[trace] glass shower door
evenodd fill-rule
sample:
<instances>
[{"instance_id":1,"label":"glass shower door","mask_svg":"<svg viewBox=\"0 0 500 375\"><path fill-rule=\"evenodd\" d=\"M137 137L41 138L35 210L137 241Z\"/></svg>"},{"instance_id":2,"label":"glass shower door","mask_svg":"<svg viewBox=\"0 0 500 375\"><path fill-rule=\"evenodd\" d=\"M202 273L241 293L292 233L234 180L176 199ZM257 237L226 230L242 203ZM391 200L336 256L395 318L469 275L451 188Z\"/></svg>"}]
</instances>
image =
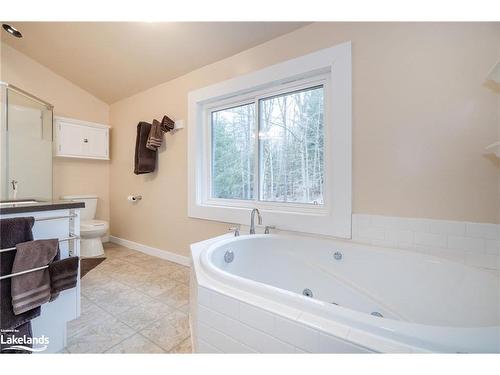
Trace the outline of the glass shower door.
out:
<instances>
[{"instance_id":1,"label":"glass shower door","mask_svg":"<svg viewBox=\"0 0 500 375\"><path fill-rule=\"evenodd\" d=\"M23 93L7 87L4 93L6 111L2 127L1 155L2 155L1 171L2 179L2 200L18 200L27 199L48 200L52 199L52 108L34 99Z\"/></svg>"}]
</instances>

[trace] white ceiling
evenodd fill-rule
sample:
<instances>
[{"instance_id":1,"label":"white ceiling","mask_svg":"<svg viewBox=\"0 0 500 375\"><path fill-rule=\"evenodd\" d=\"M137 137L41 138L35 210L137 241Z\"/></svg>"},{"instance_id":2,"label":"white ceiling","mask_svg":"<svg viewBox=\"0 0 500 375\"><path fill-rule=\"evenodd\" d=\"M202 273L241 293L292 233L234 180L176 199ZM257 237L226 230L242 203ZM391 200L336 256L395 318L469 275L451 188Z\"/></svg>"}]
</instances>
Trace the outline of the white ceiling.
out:
<instances>
[{"instance_id":1,"label":"white ceiling","mask_svg":"<svg viewBox=\"0 0 500 375\"><path fill-rule=\"evenodd\" d=\"M12 22L11 24L23 33L23 39L17 39L2 31L2 41L27 55L106 102L111 103L214 62L230 56L306 25L300 22L190 22L186 23L168 22L163 23L131 22L72 23L68 22Z\"/></svg>"}]
</instances>

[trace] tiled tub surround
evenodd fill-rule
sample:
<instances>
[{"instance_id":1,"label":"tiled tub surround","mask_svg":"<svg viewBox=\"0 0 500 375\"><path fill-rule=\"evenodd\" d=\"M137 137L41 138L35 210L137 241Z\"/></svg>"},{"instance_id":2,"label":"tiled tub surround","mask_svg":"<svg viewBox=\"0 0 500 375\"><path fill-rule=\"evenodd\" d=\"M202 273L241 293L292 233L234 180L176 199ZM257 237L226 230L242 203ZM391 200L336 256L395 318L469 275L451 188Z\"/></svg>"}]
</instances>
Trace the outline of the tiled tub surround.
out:
<instances>
[{"instance_id":1,"label":"tiled tub surround","mask_svg":"<svg viewBox=\"0 0 500 375\"><path fill-rule=\"evenodd\" d=\"M477 267L496 270L500 270L500 225L496 224L466 222L439 220L394 217L376 215L352 214L352 239L357 242L365 243L377 246L414 250L423 253L460 262Z\"/></svg>"},{"instance_id":2,"label":"tiled tub surround","mask_svg":"<svg viewBox=\"0 0 500 375\"><path fill-rule=\"evenodd\" d=\"M348 241L325 240L296 236L288 237L290 241L280 244L283 236L263 235L233 237L226 235L192 245L193 267L194 272L191 277L191 324L195 352L393 352L500 352L500 325L498 321L499 278L496 273L414 252L361 245ZM302 289L310 286L315 298L302 297ZM234 261L225 264L224 253L229 250L233 251ZM340 262L334 260L334 250L340 250L344 256ZM385 318L370 316L369 311L380 311Z\"/></svg>"}]
</instances>

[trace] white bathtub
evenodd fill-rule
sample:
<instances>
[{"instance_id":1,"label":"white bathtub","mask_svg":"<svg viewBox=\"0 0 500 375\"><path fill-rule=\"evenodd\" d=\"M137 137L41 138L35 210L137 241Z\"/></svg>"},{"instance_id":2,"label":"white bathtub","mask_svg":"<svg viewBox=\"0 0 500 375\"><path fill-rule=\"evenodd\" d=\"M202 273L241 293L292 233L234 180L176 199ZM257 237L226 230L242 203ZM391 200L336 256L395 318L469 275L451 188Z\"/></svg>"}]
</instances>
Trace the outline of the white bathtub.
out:
<instances>
[{"instance_id":1,"label":"white bathtub","mask_svg":"<svg viewBox=\"0 0 500 375\"><path fill-rule=\"evenodd\" d=\"M258 235L231 237L227 235L192 245L194 276L192 280L192 324L195 349L200 352L484 352L500 352L500 294L498 274L446 260L409 251L379 248L346 241L318 239L304 236ZM231 251L234 259L228 263L224 258ZM302 295L307 288L312 293L312 297Z\"/></svg>"}]
</instances>

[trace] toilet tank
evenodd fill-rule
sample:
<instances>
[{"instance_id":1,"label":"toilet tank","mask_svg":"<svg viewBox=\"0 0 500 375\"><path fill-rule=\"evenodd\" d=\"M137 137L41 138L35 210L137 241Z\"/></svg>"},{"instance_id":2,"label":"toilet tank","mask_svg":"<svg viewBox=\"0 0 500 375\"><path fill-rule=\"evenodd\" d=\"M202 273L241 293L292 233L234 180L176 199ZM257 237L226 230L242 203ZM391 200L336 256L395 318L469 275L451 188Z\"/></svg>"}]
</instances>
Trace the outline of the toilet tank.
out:
<instances>
[{"instance_id":1,"label":"toilet tank","mask_svg":"<svg viewBox=\"0 0 500 375\"><path fill-rule=\"evenodd\" d=\"M94 195L69 195L60 197L65 200L71 200L85 203L85 207L80 210L80 220L91 220L95 218L96 210L97 206L98 196Z\"/></svg>"}]
</instances>

